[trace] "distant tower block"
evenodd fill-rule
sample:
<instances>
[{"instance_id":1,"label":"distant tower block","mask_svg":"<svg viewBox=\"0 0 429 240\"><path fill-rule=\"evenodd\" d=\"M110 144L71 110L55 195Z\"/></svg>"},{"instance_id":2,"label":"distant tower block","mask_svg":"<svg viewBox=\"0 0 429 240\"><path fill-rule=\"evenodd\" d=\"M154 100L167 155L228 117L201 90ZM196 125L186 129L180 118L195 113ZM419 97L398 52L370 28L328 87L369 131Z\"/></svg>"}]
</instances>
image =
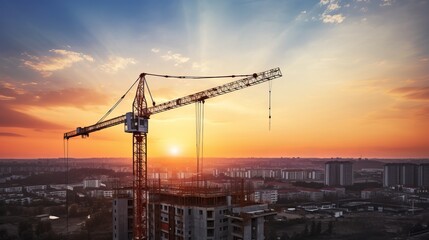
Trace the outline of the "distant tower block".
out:
<instances>
[{"instance_id":1,"label":"distant tower block","mask_svg":"<svg viewBox=\"0 0 429 240\"><path fill-rule=\"evenodd\" d=\"M353 184L353 166L352 162L348 161L330 161L325 163L325 185L330 186L349 186Z\"/></svg>"},{"instance_id":2,"label":"distant tower block","mask_svg":"<svg viewBox=\"0 0 429 240\"><path fill-rule=\"evenodd\" d=\"M386 187L404 186L408 187L425 186L425 181L428 187L429 185L429 165L423 164L418 166L418 165L410 163L389 163L384 165L383 182L383 186Z\"/></svg>"}]
</instances>

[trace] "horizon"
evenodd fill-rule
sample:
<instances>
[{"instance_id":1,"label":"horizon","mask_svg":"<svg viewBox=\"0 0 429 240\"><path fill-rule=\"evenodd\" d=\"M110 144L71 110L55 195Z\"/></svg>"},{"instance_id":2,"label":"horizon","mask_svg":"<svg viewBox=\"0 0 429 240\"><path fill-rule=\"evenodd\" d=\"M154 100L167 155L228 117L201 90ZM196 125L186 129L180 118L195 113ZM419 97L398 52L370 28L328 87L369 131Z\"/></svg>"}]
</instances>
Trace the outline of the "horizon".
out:
<instances>
[{"instance_id":1,"label":"horizon","mask_svg":"<svg viewBox=\"0 0 429 240\"><path fill-rule=\"evenodd\" d=\"M215 156L223 155L229 158L257 158L288 157L314 158L429 159L429 50L428 46L429 30L429 1L396 1L392 0L354 1L325 0L311 1L226 1L204 2L171 1L163 2L103 1L103 3L81 1L34 4L19 0L3 2L0 11L0 116L0 159L11 158L24 159L65 157L65 143L70 158L132 157L132 137L118 126L91 133L89 139L72 139L66 142L62 137L65 132L96 123L124 93L141 72L186 76L201 76L251 74L280 66L283 76L272 81L272 99L269 98L269 84L265 83L211 99L206 100L204 122L204 158L223 158ZM148 158L192 158L196 151L196 113L193 105L151 116L148 137ZM161 103L223 84L232 80L196 80L156 78L148 76L147 81L156 102ZM108 119L130 112L135 92L134 88L119 106L109 115ZM269 106L273 117L269 122Z\"/></svg>"}]
</instances>

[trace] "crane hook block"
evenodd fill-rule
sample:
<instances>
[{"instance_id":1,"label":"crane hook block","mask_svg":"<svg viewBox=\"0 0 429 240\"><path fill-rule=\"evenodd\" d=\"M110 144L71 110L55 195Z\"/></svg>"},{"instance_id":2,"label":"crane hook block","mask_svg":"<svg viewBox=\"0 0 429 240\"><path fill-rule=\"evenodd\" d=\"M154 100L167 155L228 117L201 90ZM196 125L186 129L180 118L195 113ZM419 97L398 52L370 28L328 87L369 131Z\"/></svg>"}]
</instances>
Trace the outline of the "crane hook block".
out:
<instances>
[{"instance_id":1,"label":"crane hook block","mask_svg":"<svg viewBox=\"0 0 429 240\"><path fill-rule=\"evenodd\" d=\"M148 133L148 119L146 118L136 116L131 112L129 112L125 114L126 119L125 120L125 124L124 128L125 132L131 133L135 132Z\"/></svg>"}]
</instances>

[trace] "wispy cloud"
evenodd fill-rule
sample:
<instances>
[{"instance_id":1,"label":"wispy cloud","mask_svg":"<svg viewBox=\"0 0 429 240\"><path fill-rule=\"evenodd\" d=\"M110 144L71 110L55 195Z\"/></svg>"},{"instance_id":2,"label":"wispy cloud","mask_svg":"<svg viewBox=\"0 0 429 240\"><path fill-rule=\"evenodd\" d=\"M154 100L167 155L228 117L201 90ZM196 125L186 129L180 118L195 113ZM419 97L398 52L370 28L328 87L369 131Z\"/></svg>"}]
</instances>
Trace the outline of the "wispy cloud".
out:
<instances>
[{"instance_id":1,"label":"wispy cloud","mask_svg":"<svg viewBox=\"0 0 429 240\"><path fill-rule=\"evenodd\" d=\"M41 129L57 129L61 128L59 124L50 122L42 119L38 116L34 116L28 113L28 109L54 107L68 107L83 108L87 106L101 105L107 102L108 96L93 89L81 88L49 89L38 89L36 85L26 86L26 88L19 87L15 84L7 82L0 82L0 116L8 116L0 118L0 127L15 127Z\"/></svg>"},{"instance_id":2,"label":"wispy cloud","mask_svg":"<svg viewBox=\"0 0 429 240\"><path fill-rule=\"evenodd\" d=\"M107 62L104 64L100 66L100 69L105 72L110 73L115 73L119 71L120 70L125 69L128 65L132 64L136 64L137 61L133 58L125 58L118 56L110 56Z\"/></svg>"},{"instance_id":3,"label":"wispy cloud","mask_svg":"<svg viewBox=\"0 0 429 240\"><path fill-rule=\"evenodd\" d=\"M42 74L42 76L47 77L51 76L53 72L67 68L71 67L73 64L84 61L93 62L94 60L92 56L81 53L68 50L60 49L50 49L48 55L43 56L39 57L24 53L27 58L22 60L24 65Z\"/></svg>"},{"instance_id":4,"label":"wispy cloud","mask_svg":"<svg viewBox=\"0 0 429 240\"><path fill-rule=\"evenodd\" d=\"M345 17L341 14L329 15L331 14L322 14L321 19L324 23L342 23L345 19Z\"/></svg>"},{"instance_id":5,"label":"wispy cloud","mask_svg":"<svg viewBox=\"0 0 429 240\"><path fill-rule=\"evenodd\" d=\"M399 87L401 88L396 88L392 90L391 89L391 93L397 94L401 95L401 97L411 100L429 100L429 87Z\"/></svg>"},{"instance_id":6,"label":"wispy cloud","mask_svg":"<svg viewBox=\"0 0 429 240\"><path fill-rule=\"evenodd\" d=\"M391 6L393 4L394 0L382 0L380 4L380 6Z\"/></svg>"},{"instance_id":7,"label":"wispy cloud","mask_svg":"<svg viewBox=\"0 0 429 240\"><path fill-rule=\"evenodd\" d=\"M343 22L344 21L346 17L341 13L334 13L332 12L338 11L341 7L341 6L338 0L320 0L319 4L325 8L324 12L321 15L320 19L321 19L323 23L334 23L338 24Z\"/></svg>"},{"instance_id":8,"label":"wispy cloud","mask_svg":"<svg viewBox=\"0 0 429 240\"><path fill-rule=\"evenodd\" d=\"M160 57L166 61L170 61L174 62L174 65L177 66L184 63L188 62L190 59L189 57L181 56L183 55L179 53L175 53L171 51L169 51Z\"/></svg>"},{"instance_id":9,"label":"wispy cloud","mask_svg":"<svg viewBox=\"0 0 429 240\"><path fill-rule=\"evenodd\" d=\"M206 63L201 63L193 62L192 64L192 68L198 70L202 72L209 70L209 68Z\"/></svg>"},{"instance_id":10,"label":"wispy cloud","mask_svg":"<svg viewBox=\"0 0 429 240\"><path fill-rule=\"evenodd\" d=\"M66 106L83 107L88 106L101 105L106 103L108 98L106 94L97 91L93 89L83 88L46 89L28 89L16 88L14 84L8 83L0 82L0 95L2 98L0 102L6 102L10 105L45 107Z\"/></svg>"},{"instance_id":11,"label":"wispy cloud","mask_svg":"<svg viewBox=\"0 0 429 240\"><path fill-rule=\"evenodd\" d=\"M44 120L26 113L13 109L8 106L0 104L0 115L8 117L0 117L0 127L17 127L22 128L43 129L60 129L65 128L58 124Z\"/></svg>"},{"instance_id":12,"label":"wispy cloud","mask_svg":"<svg viewBox=\"0 0 429 240\"><path fill-rule=\"evenodd\" d=\"M168 62L170 61L174 63L174 66L178 66L187 62L191 59L190 58L182 55L181 53L177 53L172 51L167 51L166 53L162 53L165 52L158 48L152 48L151 51L152 52L160 56L163 60Z\"/></svg>"},{"instance_id":13,"label":"wispy cloud","mask_svg":"<svg viewBox=\"0 0 429 240\"><path fill-rule=\"evenodd\" d=\"M24 137L24 136L19 134L7 132L0 132L0 136L3 137Z\"/></svg>"}]
</instances>

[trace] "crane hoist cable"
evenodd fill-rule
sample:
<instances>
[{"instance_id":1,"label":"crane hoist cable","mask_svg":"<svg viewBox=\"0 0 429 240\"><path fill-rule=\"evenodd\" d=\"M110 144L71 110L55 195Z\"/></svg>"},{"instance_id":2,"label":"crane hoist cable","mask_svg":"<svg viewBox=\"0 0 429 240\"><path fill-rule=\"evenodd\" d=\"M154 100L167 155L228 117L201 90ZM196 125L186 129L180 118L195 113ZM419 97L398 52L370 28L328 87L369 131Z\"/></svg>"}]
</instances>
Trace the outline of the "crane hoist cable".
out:
<instances>
[{"instance_id":1,"label":"crane hoist cable","mask_svg":"<svg viewBox=\"0 0 429 240\"><path fill-rule=\"evenodd\" d=\"M271 104L272 88L272 81L270 80L268 81L269 87L269 132L271 129L271 117L272 119L271 110L271 106L272 102Z\"/></svg>"},{"instance_id":2,"label":"crane hoist cable","mask_svg":"<svg viewBox=\"0 0 429 240\"><path fill-rule=\"evenodd\" d=\"M196 144L197 176L197 186L199 189L200 185L200 181L204 181L203 176L203 171L204 149L204 100L195 103L196 121Z\"/></svg>"},{"instance_id":3,"label":"crane hoist cable","mask_svg":"<svg viewBox=\"0 0 429 240\"><path fill-rule=\"evenodd\" d=\"M68 193L69 175L69 150L68 139L64 139L63 142L64 159L65 161L66 166L65 181L66 189L66 193L65 197L66 197L65 201L66 215L66 235L68 239L69 229L69 220L68 201Z\"/></svg>"}]
</instances>

